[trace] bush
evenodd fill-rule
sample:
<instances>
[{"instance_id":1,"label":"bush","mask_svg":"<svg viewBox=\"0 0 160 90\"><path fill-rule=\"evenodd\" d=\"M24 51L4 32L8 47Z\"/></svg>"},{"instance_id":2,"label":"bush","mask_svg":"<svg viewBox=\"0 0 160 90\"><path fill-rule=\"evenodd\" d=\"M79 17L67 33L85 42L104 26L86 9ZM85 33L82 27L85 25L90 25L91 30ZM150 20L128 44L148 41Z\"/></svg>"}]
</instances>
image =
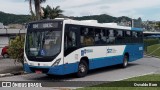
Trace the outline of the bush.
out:
<instances>
[{"instance_id":1,"label":"bush","mask_svg":"<svg viewBox=\"0 0 160 90\"><path fill-rule=\"evenodd\" d=\"M21 62L23 65L23 58L24 44L24 36L16 36L16 38L10 41L10 46L9 44L8 52L11 58L12 58L16 61L14 62Z\"/></svg>"},{"instance_id":2,"label":"bush","mask_svg":"<svg viewBox=\"0 0 160 90\"><path fill-rule=\"evenodd\" d=\"M157 44L149 46L147 48L147 54L160 57L160 44Z\"/></svg>"},{"instance_id":3,"label":"bush","mask_svg":"<svg viewBox=\"0 0 160 90\"><path fill-rule=\"evenodd\" d=\"M155 44L159 44L159 39L144 39L144 45L145 51L147 51L147 47Z\"/></svg>"}]
</instances>

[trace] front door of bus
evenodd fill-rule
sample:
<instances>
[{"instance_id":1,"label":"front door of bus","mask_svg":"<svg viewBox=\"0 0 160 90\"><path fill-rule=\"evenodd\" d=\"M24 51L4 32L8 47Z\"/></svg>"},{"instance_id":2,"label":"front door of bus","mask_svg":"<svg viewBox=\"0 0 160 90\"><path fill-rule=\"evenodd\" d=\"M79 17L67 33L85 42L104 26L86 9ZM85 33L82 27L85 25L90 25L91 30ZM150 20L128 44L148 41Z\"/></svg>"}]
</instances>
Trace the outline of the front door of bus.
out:
<instances>
[{"instance_id":1,"label":"front door of bus","mask_svg":"<svg viewBox=\"0 0 160 90\"><path fill-rule=\"evenodd\" d=\"M78 28L74 27L69 27L67 28L66 26L65 35L64 44L64 48L65 52L64 50L64 56L66 56L74 51L78 48L78 41L77 36L78 32Z\"/></svg>"},{"instance_id":2,"label":"front door of bus","mask_svg":"<svg viewBox=\"0 0 160 90\"><path fill-rule=\"evenodd\" d=\"M67 26L66 25L65 31L64 46L64 64L67 65L68 63L68 65L67 69L65 69L67 73L71 73L76 71L77 69L75 68L78 66L72 63L76 63L78 60L78 58L76 58L77 53L75 52L78 48L78 43L79 41L77 35L78 37L78 28L73 26L69 26L71 25ZM69 70L71 71L68 71Z\"/></svg>"}]
</instances>

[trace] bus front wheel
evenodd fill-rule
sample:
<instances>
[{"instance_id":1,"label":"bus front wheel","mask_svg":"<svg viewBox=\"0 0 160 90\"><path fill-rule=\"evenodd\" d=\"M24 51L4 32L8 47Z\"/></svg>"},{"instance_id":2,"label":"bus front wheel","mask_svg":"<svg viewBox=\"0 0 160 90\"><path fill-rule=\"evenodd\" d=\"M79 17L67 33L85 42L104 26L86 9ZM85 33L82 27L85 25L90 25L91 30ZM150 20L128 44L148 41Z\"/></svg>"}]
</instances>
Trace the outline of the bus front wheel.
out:
<instances>
[{"instance_id":1,"label":"bus front wheel","mask_svg":"<svg viewBox=\"0 0 160 90\"><path fill-rule=\"evenodd\" d=\"M78 68L77 77L80 77L78 78L86 76L88 72L88 65L86 61L82 60L83 61L80 61Z\"/></svg>"},{"instance_id":2,"label":"bus front wheel","mask_svg":"<svg viewBox=\"0 0 160 90\"><path fill-rule=\"evenodd\" d=\"M126 55L124 55L123 60L123 62L122 67L125 68L128 66L129 57Z\"/></svg>"}]
</instances>

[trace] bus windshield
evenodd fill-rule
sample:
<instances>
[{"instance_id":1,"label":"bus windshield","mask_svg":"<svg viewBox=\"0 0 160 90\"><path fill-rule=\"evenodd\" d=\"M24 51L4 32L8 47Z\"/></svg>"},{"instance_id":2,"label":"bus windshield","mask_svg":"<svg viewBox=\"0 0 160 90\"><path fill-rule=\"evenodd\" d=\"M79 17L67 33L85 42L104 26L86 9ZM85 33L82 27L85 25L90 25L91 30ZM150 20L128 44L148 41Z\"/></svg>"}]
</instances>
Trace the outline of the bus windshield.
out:
<instances>
[{"instance_id":1,"label":"bus windshield","mask_svg":"<svg viewBox=\"0 0 160 90\"><path fill-rule=\"evenodd\" d=\"M38 57L48 57L57 55L60 51L61 47L61 32L63 31L47 30L39 31L34 30L32 31L28 31L26 38L26 50L27 56Z\"/></svg>"}]
</instances>

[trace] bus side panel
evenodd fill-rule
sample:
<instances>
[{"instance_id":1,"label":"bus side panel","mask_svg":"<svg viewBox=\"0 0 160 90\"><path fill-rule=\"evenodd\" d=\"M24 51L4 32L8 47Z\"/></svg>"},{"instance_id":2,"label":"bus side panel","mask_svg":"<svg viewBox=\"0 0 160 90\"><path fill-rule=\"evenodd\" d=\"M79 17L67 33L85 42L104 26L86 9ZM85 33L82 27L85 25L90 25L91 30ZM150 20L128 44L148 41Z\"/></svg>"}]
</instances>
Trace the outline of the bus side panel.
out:
<instances>
[{"instance_id":1,"label":"bus side panel","mask_svg":"<svg viewBox=\"0 0 160 90\"><path fill-rule=\"evenodd\" d=\"M48 73L49 74L62 75L64 75L74 73L78 71L78 64L80 63L66 63L68 64L61 65L51 68L50 69Z\"/></svg>"},{"instance_id":2,"label":"bus side panel","mask_svg":"<svg viewBox=\"0 0 160 90\"><path fill-rule=\"evenodd\" d=\"M78 71L78 65L80 61L80 57L79 53L80 55L80 50L78 50L80 49L76 50L64 57L64 73L67 74L74 73ZM79 58L78 59L78 57L79 57Z\"/></svg>"},{"instance_id":3,"label":"bus side panel","mask_svg":"<svg viewBox=\"0 0 160 90\"><path fill-rule=\"evenodd\" d=\"M116 56L110 57L96 58L91 61L92 63L92 65L90 65L90 69L94 69L108 66L120 64L123 62L123 55L121 56Z\"/></svg>"},{"instance_id":4,"label":"bus side panel","mask_svg":"<svg viewBox=\"0 0 160 90\"><path fill-rule=\"evenodd\" d=\"M57 65L59 66L51 67L50 66L48 73L47 74L62 75L64 75L64 74L63 70L64 71L63 65Z\"/></svg>"},{"instance_id":5,"label":"bus side panel","mask_svg":"<svg viewBox=\"0 0 160 90\"><path fill-rule=\"evenodd\" d=\"M96 46L96 47L94 46L81 48L71 53L64 58L64 65L67 65L67 69L65 71L66 73L71 72L77 72L78 68L78 64L80 61L82 57L87 57L89 60L89 69L94 69L103 67L108 66L119 64L121 64L123 61L123 54L125 49L125 45L120 45L116 46ZM71 69L68 69L69 68Z\"/></svg>"},{"instance_id":6,"label":"bus side panel","mask_svg":"<svg viewBox=\"0 0 160 90\"><path fill-rule=\"evenodd\" d=\"M132 45L126 45L126 48L124 53L129 53L129 60L130 62L133 61L143 58L143 45L141 44L134 44Z\"/></svg>"},{"instance_id":7,"label":"bus side panel","mask_svg":"<svg viewBox=\"0 0 160 90\"><path fill-rule=\"evenodd\" d=\"M104 67L113 65L120 64L123 62L123 54L125 50L126 46L124 45L115 45L111 46L107 46L93 47L94 49L93 48L93 53L91 54L93 58L92 58L91 62L90 69L94 69Z\"/></svg>"},{"instance_id":8,"label":"bus side panel","mask_svg":"<svg viewBox=\"0 0 160 90\"><path fill-rule=\"evenodd\" d=\"M78 64L80 63L71 63L67 64L64 64L64 74L67 74L74 73L78 71Z\"/></svg>"},{"instance_id":9,"label":"bus side panel","mask_svg":"<svg viewBox=\"0 0 160 90\"><path fill-rule=\"evenodd\" d=\"M123 63L123 59L124 55L126 52L129 53L129 60L132 61L139 59L143 57L143 45L138 45L134 44L136 45L125 45L109 46L104 46L94 47L90 46L92 47L87 47L81 48L71 53L67 56L64 59L64 74L66 74L73 73L78 71L78 65L80 61L81 58L83 57L87 57L89 60L89 69L93 69L109 66L114 65L121 64Z\"/></svg>"}]
</instances>

